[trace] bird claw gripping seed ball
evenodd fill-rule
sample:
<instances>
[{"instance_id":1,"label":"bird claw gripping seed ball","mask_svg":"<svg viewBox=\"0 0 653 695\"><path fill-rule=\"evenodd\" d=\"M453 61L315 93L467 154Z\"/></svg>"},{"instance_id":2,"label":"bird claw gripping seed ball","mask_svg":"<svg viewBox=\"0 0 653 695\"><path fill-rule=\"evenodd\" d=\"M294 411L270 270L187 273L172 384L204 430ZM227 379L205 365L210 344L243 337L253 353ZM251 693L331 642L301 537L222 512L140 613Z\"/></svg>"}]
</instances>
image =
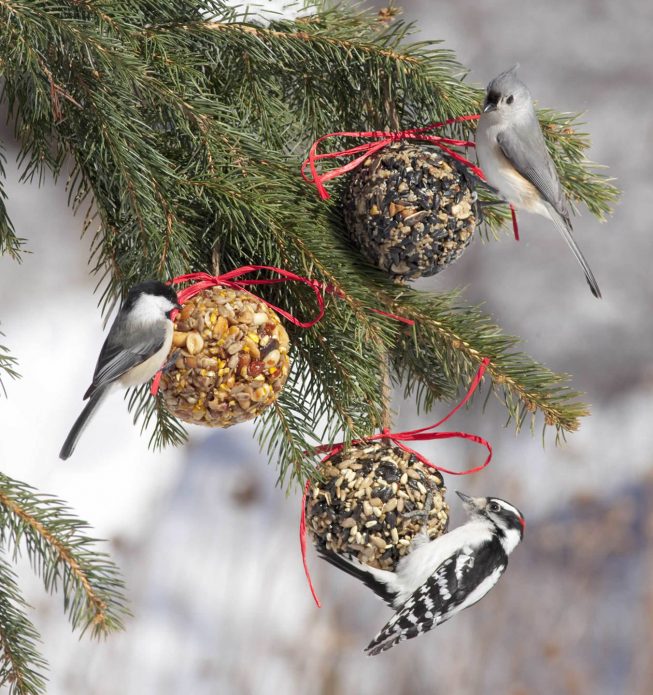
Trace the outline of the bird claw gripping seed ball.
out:
<instances>
[{"instance_id":1,"label":"bird claw gripping seed ball","mask_svg":"<svg viewBox=\"0 0 653 695\"><path fill-rule=\"evenodd\" d=\"M306 524L317 547L357 558L360 562L376 568L394 570L399 559L408 553L414 539L426 530L429 539L436 538L446 531L448 523L448 507L444 499L445 491L442 477L438 471L425 465L413 454L386 440L356 444L321 463L318 470L321 479L312 483L306 503Z\"/></svg>"},{"instance_id":2,"label":"bird claw gripping seed ball","mask_svg":"<svg viewBox=\"0 0 653 695\"><path fill-rule=\"evenodd\" d=\"M343 198L344 216L351 238L370 262L389 273L399 282L435 274L459 258L471 241L476 222L475 207L476 196L471 178L465 168L435 149L407 142L399 142L389 146L365 160L353 174Z\"/></svg>"},{"instance_id":3,"label":"bird claw gripping seed ball","mask_svg":"<svg viewBox=\"0 0 653 695\"><path fill-rule=\"evenodd\" d=\"M179 350L180 355L170 370L162 374L160 389L166 407L173 415L186 422L213 427L225 427L248 420L258 415L276 399L287 378L289 369L289 339L275 312L262 301L244 291L219 286L204 290L187 301L176 318L172 351Z\"/></svg>"}]
</instances>

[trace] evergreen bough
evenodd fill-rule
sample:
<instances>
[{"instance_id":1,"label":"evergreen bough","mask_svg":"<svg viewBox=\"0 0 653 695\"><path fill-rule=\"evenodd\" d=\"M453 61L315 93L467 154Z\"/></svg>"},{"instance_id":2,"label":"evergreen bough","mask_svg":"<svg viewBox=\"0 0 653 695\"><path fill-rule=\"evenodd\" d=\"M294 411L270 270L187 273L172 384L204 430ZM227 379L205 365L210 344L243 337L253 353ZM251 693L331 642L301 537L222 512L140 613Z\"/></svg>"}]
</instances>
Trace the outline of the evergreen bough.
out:
<instances>
[{"instance_id":1,"label":"evergreen bough","mask_svg":"<svg viewBox=\"0 0 653 695\"><path fill-rule=\"evenodd\" d=\"M412 27L387 10L377 14L342 4L314 1L297 20L256 21L243 10L208 0L0 0L0 70L2 95L20 145L19 164L22 180L40 179L47 172L58 177L66 160L74 164L66 186L71 207L86 213L86 228L93 228L92 270L97 274L101 309L107 313L136 281L212 269L212 253L219 252L222 271L248 264L276 265L331 285L339 295L327 298L327 317L307 332L290 327L293 371L277 403L258 419L257 433L284 483L305 481L313 462L305 453L315 444L373 433L387 417L387 381L401 388L423 411L463 390L485 356L492 360L486 373L517 429L540 413L559 437L576 429L588 411L563 375L554 373L517 349L518 339L505 335L480 308L468 305L456 291L435 294L393 285L386 275L366 264L346 241L335 183L333 201L324 204L299 176L300 163L313 139L331 131L411 128L479 111L483 92L464 81L467 72L439 42L411 42ZM0 479L0 532L5 550L24 548L50 591L60 585L73 626L91 627L98 635L119 626L123 600L114 566L89 546L84 527L58 502L2 475ZM541 109L539 118L569 199L603 219L618 195L616 188L583 156L590 143L576 116ZM17 693L43 693L43 664L10 567L0 560L0 677ZM152 446L182 443L186 431L143 386L127 395L129 408L151 433ZM301 317L313 315L313 294L288 284L256 288L261 295ZM0 157L0 251L20 260L26 242L16 234L7 214ZM487 216L484 231L494 233L509 217L499 206ZM369 311L378 307L415 320L413 329ZM0 373L16 377L14 358L0 345ZM473 122L450 126L444 134L473 140Z\"/></svg>"}]
</instances>

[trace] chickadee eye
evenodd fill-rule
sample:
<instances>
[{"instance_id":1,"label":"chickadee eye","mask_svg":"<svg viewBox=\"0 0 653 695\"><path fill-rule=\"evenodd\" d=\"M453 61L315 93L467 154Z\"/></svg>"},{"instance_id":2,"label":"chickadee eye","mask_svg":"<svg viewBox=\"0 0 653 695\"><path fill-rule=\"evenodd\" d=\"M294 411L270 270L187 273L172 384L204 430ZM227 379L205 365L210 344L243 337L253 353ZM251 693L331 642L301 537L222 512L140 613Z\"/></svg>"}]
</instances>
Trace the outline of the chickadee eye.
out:
<instances>
[{"instance_id":1,"label":"chickadee eye","mask_svg":"<svg viewBox=\"0 0 653 695\"><path fill-rule=\"evenodd\" d=\"M510 95L506 100L507 104L512 104L514 100L514 96L512 95Z\"/></svg>"}]
</instances>

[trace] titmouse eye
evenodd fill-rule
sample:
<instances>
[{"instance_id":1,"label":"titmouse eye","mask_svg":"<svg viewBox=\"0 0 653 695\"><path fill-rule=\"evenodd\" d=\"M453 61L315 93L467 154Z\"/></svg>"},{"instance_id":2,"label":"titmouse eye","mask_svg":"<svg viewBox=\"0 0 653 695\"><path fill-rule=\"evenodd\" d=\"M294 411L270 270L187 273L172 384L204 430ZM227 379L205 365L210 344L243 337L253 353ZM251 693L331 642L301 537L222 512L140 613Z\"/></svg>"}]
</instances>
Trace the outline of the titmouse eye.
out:
<instances>
[{"instance_id":1,"label":"titmouse eye","mask_svg":"<svg viewBox=\"0 0 653 695\"><path fill-rule=\"evenodd\" d=\"M511 95L507 97L506 102L508 104L512 104L514 100L514 96L512 95Z\"/></svg>"}]
</instances>

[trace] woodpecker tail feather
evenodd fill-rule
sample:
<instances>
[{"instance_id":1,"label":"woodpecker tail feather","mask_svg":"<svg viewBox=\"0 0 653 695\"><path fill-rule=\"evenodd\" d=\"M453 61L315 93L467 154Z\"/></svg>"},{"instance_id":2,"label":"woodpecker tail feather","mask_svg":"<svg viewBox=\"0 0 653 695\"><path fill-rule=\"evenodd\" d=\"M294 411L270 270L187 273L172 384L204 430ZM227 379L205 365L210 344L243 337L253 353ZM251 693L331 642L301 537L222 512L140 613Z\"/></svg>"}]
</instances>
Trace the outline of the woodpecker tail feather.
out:
<instances>
[{"instance_id":1,"label":"woodpecker tail feather","mask_svg":"<svg viewBox=\"0 0 653 695\"><path fill-rule=\"evenodd\" d=\"M371 567L362 564L353 559L346 558L328 549L318 547L317 552L320 557L339 569L361 581L367 586L380 598L392 608L396 608L394 602L399 592L396 582L396 575L392 572Z\"/></svg>"}]
</instances>

